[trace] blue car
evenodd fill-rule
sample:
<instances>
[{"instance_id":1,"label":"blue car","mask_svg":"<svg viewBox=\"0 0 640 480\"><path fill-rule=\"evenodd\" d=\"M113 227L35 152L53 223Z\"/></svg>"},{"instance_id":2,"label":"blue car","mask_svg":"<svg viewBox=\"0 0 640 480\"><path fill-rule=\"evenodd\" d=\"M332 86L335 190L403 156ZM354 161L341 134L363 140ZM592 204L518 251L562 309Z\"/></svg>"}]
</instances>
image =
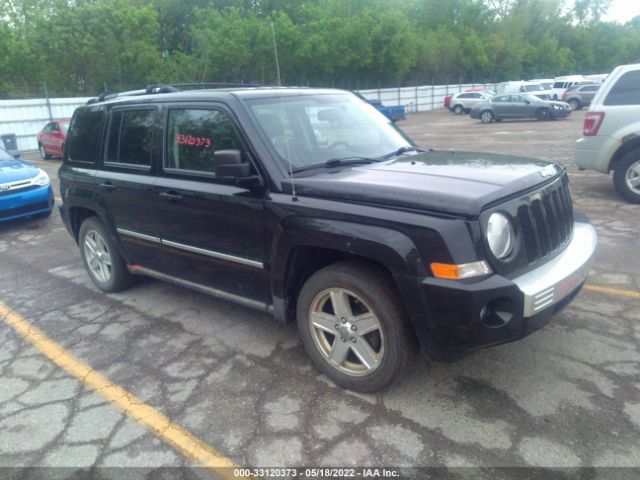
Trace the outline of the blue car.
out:
<instances>
[{"instance_id":1,"label":"blue car","mask_svg":"<svg viewBox=\"0 0 640 480\"><path fill-rule=\"evenodd\" d=\"M15 158L0 147L0 222L12 220L24 217L37 216L48 216L52 211L54 204L53 192L50 179L47 173L35 166Z\"/></svg>"}]
</instances>

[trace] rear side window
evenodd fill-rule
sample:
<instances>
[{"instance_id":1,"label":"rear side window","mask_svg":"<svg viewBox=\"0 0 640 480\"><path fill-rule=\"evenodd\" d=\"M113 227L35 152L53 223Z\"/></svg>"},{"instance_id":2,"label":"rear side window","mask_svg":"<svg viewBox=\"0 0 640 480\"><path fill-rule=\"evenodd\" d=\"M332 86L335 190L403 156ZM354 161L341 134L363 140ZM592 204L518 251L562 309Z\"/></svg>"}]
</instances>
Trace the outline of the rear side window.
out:
<instances>
[{"instance_id":1,"label":"rear side window","mask_svg":"<svg viewBox=\"0 0 640 480\"><path fill-rule=\"evenodd\" d=\"M553 88L557 88L558 89L560 88L564 88L564 82L556 82L553 84Z\"/></svg>"},{"instance_id":2,"label":"rear side window","mask_svg":"<svg viewBox=\"0 0 640 480\"><path fill-rule=\"evenodd\" d=\"M612 106L627 105L640 105L640 70L630 71L622 75L610 90L604 102L604 105Z\"/></svg>"},{"instance_id":3,"label":"rear side window","mask_svg":"<svg viewBox=\"0 0 640 480\"><path fill-rule=\"evenodd\" d=\"M117 110L112 112L107 143L106 162L137 166L150 166L153 136L153 128L156 113L156 109L137 109L135 110Z\"/></svg>"},{"instance_id":4,"label":"rear side window","mask_svg":"<svg viewBox=\"0 0 640 480\"><path fill-rule=\"evenodd\" d=\"M90 108L79 108L75 113L68 134L66 142L66 149L68 152L68 160L73 162L94 163L98 153L98 149L105 118L105 113L102 107L92 107Z\"/></svg>"},{"instance_id":5,"label":"rear side window","mask_svg":"<svg viewBox=\"0 0 640 480\"><path fill-rule=\"evenodd\" d=\"M215 173L214 151L240 148L240 142L229 118L224 112L214 109L170 109L168 115L167 152L165 159L165 168L198 172Z\"/></svg>"}]
</instances>

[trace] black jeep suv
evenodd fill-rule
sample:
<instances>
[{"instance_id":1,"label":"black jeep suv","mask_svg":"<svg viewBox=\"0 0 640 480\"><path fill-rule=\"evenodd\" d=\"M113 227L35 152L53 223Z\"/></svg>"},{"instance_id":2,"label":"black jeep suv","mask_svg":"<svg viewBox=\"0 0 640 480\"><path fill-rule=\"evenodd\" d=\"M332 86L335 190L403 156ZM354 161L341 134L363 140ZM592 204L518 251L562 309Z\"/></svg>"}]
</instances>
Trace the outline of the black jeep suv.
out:
<instances>
[{"instance_id":1,"label":"black jeep suv","mask_svg":"<svg viewBox=\"0 0 640 480\"><path fill-rule=\"evenodd\" d=\"M269 313L282 322L297 320L302 341L314 364L339 385L359 391L374 391L387 385L409 365L418 346L436 360L452 360L471 350L520 338L547 323L552 315L574 298L585 280L596 245L595 231L585 218L574 215L567 174L561 165L534 159L481 153L424 150L419 148L380 113L356 95L335 89L246 88L177 92L170 88L151 88L138 94L102 96L75 111L70 127L60 177L62 219L80 247L80 255L92 281L104 292L114 292L130 286L134 275L149 275Z\"/></svg>"}]
</instances>

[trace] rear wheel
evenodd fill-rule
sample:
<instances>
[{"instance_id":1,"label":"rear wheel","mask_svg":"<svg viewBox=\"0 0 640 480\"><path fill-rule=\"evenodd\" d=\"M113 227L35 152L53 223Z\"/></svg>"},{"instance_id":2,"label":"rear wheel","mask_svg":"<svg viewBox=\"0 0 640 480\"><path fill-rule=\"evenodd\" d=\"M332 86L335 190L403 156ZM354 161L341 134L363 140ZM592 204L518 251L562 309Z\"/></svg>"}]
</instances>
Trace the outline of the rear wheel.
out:
<instances>
[{"instance_id":1,"label":"rear wheel","mask_svg":"<svg viewBox=\"0 0 640 480\"><path fill-rule=\"evenodd\" d=\"M44 147L40 142L38 146L39 153L42 159L45 160L49 159L50 157L46 152L45 148Z\"/></svg>"},{"instance_id":2,"label":"rear wheel","mask_svg":"<svg viewBox=\"0 0 640 480\"><path fill-rule=\"evenodd\" d=\"M362 392L372 392L382 389L405 372L415 353L415 341L401 306L390 281L382 271L373 266L357 262L341 262L324 268L310 277L303 287L298 298L297 311L298 328L305 348L315 366L337 384L343 387Z\"/></svg>"},{"instance_id":3,"label":"rear wheel","mask_svg":"<svg viewBox=\"0 0 640 480\"><path fill-rule=\"evenodd\" d=\"M541 108L536 111L536 119L540 121L550 120L552 118L551 111L547 108Z\"/></svg>"},{"instance_id":4,"label":"rear wheel","mask_svg":"<svg viewBox=\"0 0 640 480\"><path fill-rule=\"evenodd\" d=\"M79 246L83 263L91 279L100 290L109 293L117 292L128 288L133 282L133 276L127 269L125 263L107 232L102 222L96 217L89 217L82 223L79 233Z\"/></svg>"},{"instance_id":5,"label":"rear wheel","mask_svg":"<svg viewBox=\"0 0 640 480\"><path fill-rule=\"evenodd\" d=\"M480 117L481 122L484 123L491 123L494 119L494 114L490 110L486 110L486 111L481 112Z\"/></svg>"},{"instance_id":6,"label":"rear wheel","mask_svg":"<svg viewBox=\"0 0 640 480\"><path fill-rule=\"evenodd\" d=\"M464 113L464 109L462 105L456 105L455 107L454 105L453 111L455 114L460 115Z\"/></svg>"},{"instance_id":7,"label":"rear wheel","mask_svg":"<svg viewBox=\"0 0 640 480\"><path fill-rule=\"evenodd\" d=\"M619 160L615 166L614 171L614 184L619 194L625 198L628 202L640 204L640 149L636 149L628 153Z\"/></svg>"}]
</instances>

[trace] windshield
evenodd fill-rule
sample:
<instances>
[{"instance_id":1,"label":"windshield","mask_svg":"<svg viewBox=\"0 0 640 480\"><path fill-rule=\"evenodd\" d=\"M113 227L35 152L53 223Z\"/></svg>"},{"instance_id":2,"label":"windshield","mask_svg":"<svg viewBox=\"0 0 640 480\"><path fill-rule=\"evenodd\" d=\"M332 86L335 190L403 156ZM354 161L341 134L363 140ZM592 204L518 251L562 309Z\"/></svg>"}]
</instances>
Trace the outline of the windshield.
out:
<instances>
[{"instance_id":1,"label":"windshield","mask_svg":"<svg viewBox=\"0 0 640 480\"><path fill-rule=\"evenodd\" d=\"M60 123L60 125L62 132L66 134L68 130L69 126L69 123Z\"/></svg>"},{"instance_id":2,"label":"windshield","mask_svg":"<svg viewBox=\"0 0 640 480\"><path fill-rule=\"evenodd\" d=\"M543 91L544 89L544 87L540 84L532 84L528 85L524 85L523 87L525 92Z\"/></svg>"},{"instance_id":3,"label":"windshield","mask_svg":"<svg viewBox=\"0 0 640 480\"><path fill-rule=\"evenodd\" d=\"M391 122L373 107L352 94L310 94L272 98L252 99L246 100L262 132L273 149L283 171L296 170L311 165L322 164L331 160L356 157L379 158L404 146L413 145L412 141Z\"/></svg>"}]
</instances>

